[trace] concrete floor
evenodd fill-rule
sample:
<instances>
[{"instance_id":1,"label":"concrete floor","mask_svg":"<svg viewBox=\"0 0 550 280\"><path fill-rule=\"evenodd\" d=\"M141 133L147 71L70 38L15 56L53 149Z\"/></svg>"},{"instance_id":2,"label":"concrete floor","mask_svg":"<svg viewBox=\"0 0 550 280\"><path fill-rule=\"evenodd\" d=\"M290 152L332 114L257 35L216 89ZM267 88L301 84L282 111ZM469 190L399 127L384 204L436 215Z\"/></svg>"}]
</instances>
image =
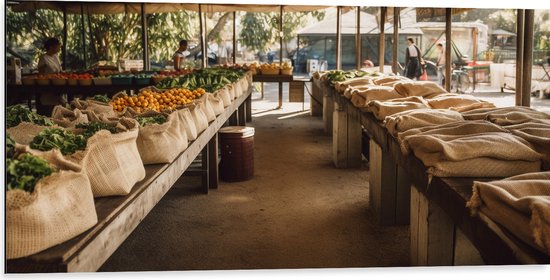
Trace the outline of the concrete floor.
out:
<instances>
[{"instance_id":1,"label":"concrete floor","mask_svg":"<svg viewBox=\"0 0 550 280\"><path fill-rule=\"evenodd\" d=\"M219 189L211 191L208 195L200 194L198 178L186 177L180 179L130 236L102 267L99 271L163 271L241 269L328 268L407 266L409 262L409 239L408 226L398 226L384 227L376 225L369 209L367 164L357 169L335 169L332 163L331 137L323 134L322 119L310 117L308 111L302 111L302 103L286 103L288 99L285 90L285 104L283 109L275 111L277 97L275 84L266 86L266 95L262 101L258 92L253 95L253 121L249 125L255 127L255 175L253 179L238 183L221 183ZM305 103L305 109L309 109L309 103Z\"/></svg>"}]
</instances>

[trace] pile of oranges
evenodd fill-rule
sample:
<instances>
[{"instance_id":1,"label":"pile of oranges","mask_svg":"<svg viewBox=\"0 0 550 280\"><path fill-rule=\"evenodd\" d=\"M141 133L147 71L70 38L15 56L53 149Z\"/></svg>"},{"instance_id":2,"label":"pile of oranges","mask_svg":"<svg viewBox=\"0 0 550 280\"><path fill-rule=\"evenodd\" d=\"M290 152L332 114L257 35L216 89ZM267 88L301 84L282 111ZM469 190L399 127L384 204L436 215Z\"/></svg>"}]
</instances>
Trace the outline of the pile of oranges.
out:
<instances>
[{"instance_id":1,"label":"pile of oranges","mask_svg":"<svg viewBox=\"0 0 550 280\"><path fill-rule=\"evenodd\" d=\"M199 88L192 91L188 89L181 88L177 89L171 89L160 92L156 92L148 89L142 91L136 96L124 96L113 99L110 103L114 110L119 112L123 111L125 107L130 107L139 113L149 109L159 112L165 110L169 110L174 109L178 106L189 104L206 93L205 89Z\"/></svg>"}]
</instances>

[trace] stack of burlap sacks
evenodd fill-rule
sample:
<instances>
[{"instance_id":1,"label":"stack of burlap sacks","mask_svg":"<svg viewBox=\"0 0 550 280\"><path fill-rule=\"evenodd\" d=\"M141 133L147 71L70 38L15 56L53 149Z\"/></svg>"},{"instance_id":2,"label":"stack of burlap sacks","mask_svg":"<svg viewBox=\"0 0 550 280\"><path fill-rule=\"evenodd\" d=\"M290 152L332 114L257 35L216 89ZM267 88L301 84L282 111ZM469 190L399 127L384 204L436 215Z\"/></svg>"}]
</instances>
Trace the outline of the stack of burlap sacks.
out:
<instances>
[{"instance_id":1,"label":"stack of burlap sacks","mask_svg":"<svg viewBox=\"0 0 550 280\"><path fill-rule=\"evenodd\" d=\"M141 113L128 109L121 113L116 113L109 104L90 99L84 100L74 99L68 108L60 106L55 107L51 118L58 128L66 129L76 133L82 133L81 129L74 128L78 123L101 122L116 128L117 133L101 130L88 139L86 149L70 155L62 155L58 149L45 152L32 149L28 146L34 137L47 128L29 123L22 123L6 131L16 142L19 150L41 157L58 170L55 174L40 180L32 193L19 190L11 190L7 192L7 215L6 232L7 258L11 259L25 257L39 252L70 239L89 229L97 223L97 216L94 204L94 198L129 194L136 183L145 179L145 164L172 163L188 146L190 141L194 140L237 98L245 94L252 82L252 77L249 72L245 77L234 83L228 85L214 93L207 93L191 104L171 111L161 112L150 111ZM164 115L168 121L161 124L151 124L141 127L135 119L139 116L154 116L159 114Z\"/></svg>"}]
</instances>

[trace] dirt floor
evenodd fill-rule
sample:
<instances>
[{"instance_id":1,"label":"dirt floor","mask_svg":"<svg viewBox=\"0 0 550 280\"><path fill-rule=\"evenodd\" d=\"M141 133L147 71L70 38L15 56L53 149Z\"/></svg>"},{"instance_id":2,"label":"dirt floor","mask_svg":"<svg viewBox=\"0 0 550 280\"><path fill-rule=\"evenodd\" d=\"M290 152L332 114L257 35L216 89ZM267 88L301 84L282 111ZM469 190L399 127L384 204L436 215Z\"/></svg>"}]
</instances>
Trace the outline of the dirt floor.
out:
<instances>
[{"instance_id":1,"label":"dirt floor","mask_svg":"<svg viewBox=\"0 0 550 280\"><path fill-rule=\"evenodd\" d=\"M389 266L407 266L409 262L409 239L408 226L377 226L369 209L368 186L368 165L365 160L364 167L356 169L336 169L332 162L331 137L323 133L322 119L309 116L309 95L302 111L302 103L289 104L286 90L284 109L274 110L277 98L276 87L271 83L262 101L258 92L253 95L253 121L247 125L255 127L255 176L250 180L238 183L221 183L218 190L213 190L207 195L201 193L198 178L182 177L122 245L102 267L99 271L156 271L246 269L382 267Z\"/></svg>"}]
</instances>

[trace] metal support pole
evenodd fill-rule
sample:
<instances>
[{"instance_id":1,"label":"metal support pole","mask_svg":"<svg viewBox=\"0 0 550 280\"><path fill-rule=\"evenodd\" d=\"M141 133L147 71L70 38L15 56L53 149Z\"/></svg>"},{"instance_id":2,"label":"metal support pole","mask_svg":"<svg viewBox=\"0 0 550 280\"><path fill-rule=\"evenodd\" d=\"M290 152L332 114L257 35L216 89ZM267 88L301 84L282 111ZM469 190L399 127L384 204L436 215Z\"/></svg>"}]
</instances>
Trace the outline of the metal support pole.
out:
<instances>
[{"instance_id":1,"label":"metal support pole","mask_svg":"<svg viewBox=\"0 0 550 280\"><path fill-rule=\"evenodd\" d=\"M142 38L143 58L144 71L145 70L149 70L150 68L150 64L148 52L148 26L147 17L145 11L145 3L141 3L141 18Z\"/></svg>"},{"instance_id":2,"label":"metal support pole","mask_svg":"<svg viewBox=\"0 0 550 280\"><path fill-rule=\"evenodd\" d=\"M385 23L386 13L387 7L381 7L380 10L380 25L379 46L379 71L383 73L384 69L385 59L385 29Z\"/></svg>"},{"instance_id":3,"label":"metal support pole","mask_svg":"<svg viewBox=\"0 0 550 280\"><path fill-rule=\"evenodd\" d=\"M361 19L361 11L359 5L356 9L357 14L356 15L356 63L356 67L357 69L361 68L362 62L361 64L362 59L361 54L362 46L360 25Z\"/></svg>"},{"instance_id":4,"label":"metal support pole","mask_svg":"<svg viewBox=\"0 0 550 280\"><path fill-rule=\"evenodd\" d=\"M399 35L399 26L400 8L398 7L394 7L393 9L394 13L393 24L393 34L392 55L392 70L395 75L399 72L398 61L398 57ZM421 56L421 54L418 55Z\"/></svg>"},{"instance_id":5,"label":"metal support pole","mask_svg":"<svg viewBox=\"0 0 550 280\"><path fill-rule=\"evenodd\" d=\"M516 94L516 106L522 106L522 87L523 89L522 82L523 68L524 64L523 60L524 60L523 54L524 50L524 32L525 14L525 10L521 9L517 9L517 38L516 61L516 82L515 86Z\"/></svg>"},{"instance_id":6,"label":"metal support pole","mask_svg":"<svg viewBox=\"0 0 550 280\"><path fill-rule=\"evenodd\" d=\"M446 40L445 49L445 88L449 93L451 89L452 72L451 74L452 60L452 56L451 52L452 48L452 8L446 8L446 28L445 32L446 32L445 36Z\"/></svg>"},{"instance_id":7,"label":"metal support pole","mask_svg":"<svg viewBox=\"0 0 550 280\"><path fill-rule=\"evenodd\" d=\"M63 6L63 36L62 41L63 39L62 56L62 63L63 61L62 69L65 70L66 70L67 66L67 13L66 6Z\"/></svg>"},{"instance_id":8,"label":"metal support pole","mask_svg":"<svg viewBox=\"0 0 550 280\"><path fill-rule=\"evenodd\" d=\"M337 18L336 25L337 23L336 40L336 69L340 70L341 68L341 6L337 6Z\"/></svg>"},{"instance_id":9,"label":"metal support pole","mask_svg":"<svg viewBox=\"0 0 550 280\"><path fill-rule=\"evenodd\" d=\"M202 68L206 68L206 58L207 56L206 51L204 30L203 21L202 5L200 3L199 6L199 19L200 31L201 49L202 55L201 66Z\"/></svg>"},{"instance_id":10,"label":"metal support pole","mask_svg":"<svg viewBox=\"0 0 550 280\"><path fill-rule=\"evenodd\" d=\"M280 68L282 68L283 58L283 17L283 7L284 6L280 5L279 24L279 39L280 44L279 57L279 64ZM280 87L282 86L280 85L279 85ZM282 101L282 96L281 99Z\"/></svg>"},{"instance_id":11,"label":"metal support pole","mask_svg":"<svg viewBox=\"0 0 550 280\"><path fill-rule=\"evenodd\" d=\"M81 31L82 40L83 54L84 68L87 68L87 53L86 49L85 32L85 25L84 16L83 5L84 4L80 3L81 13L81 19L82 33Z\"/></svg>"},{"instance_id":12,"label":"metal support pole","mask_svg":"<svg viewBox=\"0 0 550 280\"><path fill-rule=\"evenodd\" d=\"M522 106L530 107L531 93L532 65L533 67L533 47L534 25L534 10L532 9L525 10L524 37L523 67L522 88Z\"/></svg>"},{"instance_id":13,"label":"metal support pole","mask_svg":"<svg viewBox=\"0 0 550 280\"><path fill-rule=\"evenodd\" d=\"M236 26L236 11L234 11L233 14L233 55L233 64L236 64L237 45Z\"/></svg>"}]
</instances>

